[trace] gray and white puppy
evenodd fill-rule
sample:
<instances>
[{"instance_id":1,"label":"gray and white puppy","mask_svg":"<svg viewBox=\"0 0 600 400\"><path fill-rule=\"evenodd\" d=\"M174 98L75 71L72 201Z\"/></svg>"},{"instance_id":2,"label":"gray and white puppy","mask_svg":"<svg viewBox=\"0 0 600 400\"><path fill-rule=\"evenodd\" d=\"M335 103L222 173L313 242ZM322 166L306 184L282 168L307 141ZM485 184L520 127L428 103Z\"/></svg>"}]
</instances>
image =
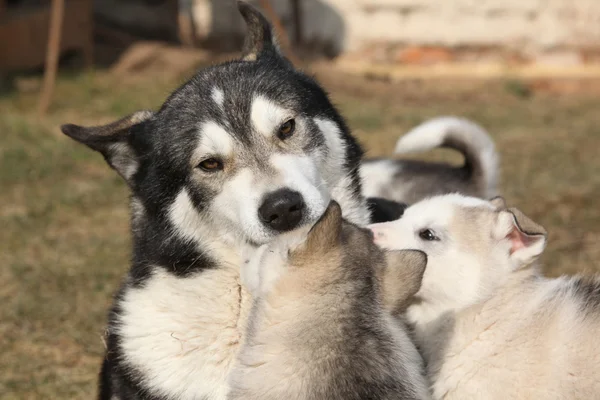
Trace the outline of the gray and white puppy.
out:
<instances>
[{"instance_id":1,"label":"gray and white puppy","mask_svg":"<svg viewBox=\"0 0 600 400\"><path fill-rule=\"evenodd\" d=\"M454 194L427 199L407 209L401 220L372 226L376 243L387 249L415 248L424 251L429 258L421 288L406 313L408 319L415 327L416 338L425 359L435 399L593 399L600 395L600 344L596 336L600 329L600 278L564 277L553 279L545 278L533 262L545 249L546 231L516 209L507 209L500 197L491 202Z\"/></svg>"},{"instance_id":2,"label":"gray and white puppy","mask_svg":"<svg viewBox=\"0 0 600 400\"><path fill-rule=\"evenodd\" d=\"M324 214L309 232L304 228L281 235L272 242L259 248L241 271L242 281L254 298L248 321L247 334L235 367L230 376L230 399L345 399L430 399L421 359L403 324L394 318L390 312L402 310L407 299L418 291L426 262L425 254L415 251L384 252L375 245L370 231L342 220L341 208L333 201ZM403 268L388 268L388 262ZM385 290L390 287L400 289L395 291Z\"/></svg>"},{"instance_id":3,"label":"gray and white puppy","mask_svg":"<svg viewBox=\"0 0 600 400\"><path fill-rule=\"evenodd\" d=\"M455 149L462 153L465 160L464 165L457 167L444 163L437 163L413 160L377 159L368 159L361 162L360 173L363 184L363 194L368 197L387 199L402 203L412 204L425 198L431 196L457 192L467 195L483 198L490 198L498 195L499 158L489 134L480 126L466 119L455 117L438 117L425 122L414 128L398 140L395 150L396 155L428 151L439 147Z\"/></svg>"}]
</instances>

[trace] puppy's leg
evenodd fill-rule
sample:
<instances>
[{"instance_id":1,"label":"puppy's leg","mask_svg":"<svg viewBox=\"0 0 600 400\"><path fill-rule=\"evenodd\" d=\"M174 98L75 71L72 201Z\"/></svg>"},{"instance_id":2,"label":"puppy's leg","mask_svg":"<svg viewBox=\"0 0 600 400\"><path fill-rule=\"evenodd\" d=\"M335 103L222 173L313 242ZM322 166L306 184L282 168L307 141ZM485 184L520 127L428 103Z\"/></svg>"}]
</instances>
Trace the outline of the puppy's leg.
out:
<instances>
[{"instance_id":1,"label":"puppy's leg","mask_svg":"<svg viewBox=\"0 0 600 400\"><path fill-rule=\"evenodd\" d=\"M243 262L240 273L241 283L254 297L258 296L260 288L260 273L261 275L260 266L263 261L263 257L268 246L266 244L257 248L249 245L244 248L242 252Z\"/></svg>"}]
</instances>

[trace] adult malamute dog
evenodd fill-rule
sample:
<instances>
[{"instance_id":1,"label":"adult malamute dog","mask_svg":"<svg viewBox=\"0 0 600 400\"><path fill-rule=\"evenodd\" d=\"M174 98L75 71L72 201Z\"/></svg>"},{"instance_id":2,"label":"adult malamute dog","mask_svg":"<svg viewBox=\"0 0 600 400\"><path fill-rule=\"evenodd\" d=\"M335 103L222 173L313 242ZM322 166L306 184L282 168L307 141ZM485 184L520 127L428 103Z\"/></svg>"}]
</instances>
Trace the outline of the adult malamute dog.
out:
<instances>
[{"instance_id":1,"label":"adult malamute dog","mask_svg":"<svg viewBox=\"0 0 600 400\"><path fill-rule=\"evenodd\" d=\"M248 243L259 246L282 232L316 221L324 212L331 198L340 203L345 219L362 226L369 222L369 210L362 195L357 171L362 151L324 91L315 81L298 71L280 54L269 24L259 12L241 1L238 7L249 28L242 58L202 70L170 96L157 112L141 111L105 126L87 127L64 125L62 129L65 134L101 153L110 165L124 178L131 190L133 253L131 269L116 296L109 316L106 355L102 369L100 397L106 399L224 399L228 390L226 380L242 341L250 301L239 280L240 250Z\"/></svg>"}]
</instances>

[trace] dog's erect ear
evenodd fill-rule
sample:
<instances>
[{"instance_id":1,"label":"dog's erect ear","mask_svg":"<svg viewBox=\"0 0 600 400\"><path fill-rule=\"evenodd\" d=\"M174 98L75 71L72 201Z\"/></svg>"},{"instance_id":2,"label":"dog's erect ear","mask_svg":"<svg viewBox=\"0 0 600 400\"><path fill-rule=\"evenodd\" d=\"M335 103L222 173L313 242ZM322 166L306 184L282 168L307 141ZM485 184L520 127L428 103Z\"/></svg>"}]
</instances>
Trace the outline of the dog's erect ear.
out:
<instances>
[{"instance_id":1,"label":"dog's erect ear","mask_svg":"<svg viewBox=\"0 0 600 400\"><path fill-rule=\"evenodd\" d=\"M490 202L496 209L501 210L505 209L508 207L504 198L500 196L498 196L489 200Z\"/></svg>"},{"instance_id":2,"label":"dog's erect ear","mask_svg":"<svg viewBox=\"0 0 600 400\"><path fill-rule=\"evenodd\" d=\"M72 124L66 124L61 126L62 132L73 139L86 145L92 149L102 153L109 165L113 168L128 182L135 173L138 166L138 157L131 145L131 134L134 129L139 126L152 117L153 112L149 111L139 111L107 125L90 127L84 127Z\"/></svg>"},{"instance_id":3,"label":"dog's erect ear","mask_svg":"<svg viewBox=\"0 0 600 400\"><path fill-rule=\"evenodd\" d=\"M411 298L419 291L427 263L427 257L424 252L416 250L395 250L391 251L386 251L386 265L382 270L382 279L383 299L385 308L394 314L402 313L410 303Z\"/></svg>"},{"instance_id":4,"label":"dog's erect ear","mask_svg":"<svg viewBox=\"0 0 600 400\"><path fill-rule=\"evenodd\" d=\"M308 234L304 248L308 251L318 253L318 252L335 246L338 241L341 232L342 224L342 214L340 206L337 202L332 200L324 213L311 229Z\"/></svg>"},{"instance_id":5,"label":"dog's erect ear","mask_svg":"<svg viewBox=\"0 0 600 400\"><path fill-rule=\"evenodd\" d=\"M242 0L237 1L238 8L247 26L247 31L242 52L242 59L248 61L254 61L261 57L265 53L270 51L283 57L279 48L272 26L259 10Z\"/></svg>"},{"instance_id":6,"label":"dog's erect ear","mask_svg":"<svg viewBox=\"0 0 600 400\"><path fill-rule=\"evenodd\" d=\"M535 260L543 251L546 245L547 239L547 232L542 226L534 222L519 210L515 208L509 208L498 213L495 231L494 229L495 238L499 240L510 240L510 258L516 261L518 266L526 265Z\"/></svg>"}]
</instances>

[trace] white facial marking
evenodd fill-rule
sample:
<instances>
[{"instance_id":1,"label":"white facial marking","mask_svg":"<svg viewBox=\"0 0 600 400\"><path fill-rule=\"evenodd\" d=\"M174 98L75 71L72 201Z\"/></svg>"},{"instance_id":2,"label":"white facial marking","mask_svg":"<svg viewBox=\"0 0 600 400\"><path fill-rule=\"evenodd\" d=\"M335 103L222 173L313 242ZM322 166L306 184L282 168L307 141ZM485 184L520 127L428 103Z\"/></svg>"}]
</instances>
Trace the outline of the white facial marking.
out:
<instances>
[{"instance_id":1,"label":"white facial marking","mask_svg":"<svg viewBox=\"0 0 600 400\"><path fill-rule=\"evenodd\" d=\"M330 200L330 194L327 186L324 181L316 164L310 157L277 153L270 156L270 162L279 173L282 184L282 186L299 192L302 196L309 213L308 218L313 221L320 217L325 210Z\"/></svg>"},{"instance_id":2,"label":"white facial marking","mask_svg":"<svg viewBox=\"0 0 600 400\"><path fill-rule=\"evenodd\" d=\"M246 237L257 243L263 243L269 240L271 235L263 225L258 217L258 211L262 198L268 189L264 182L256 178L253 171L249 168L243 168L227 181L220 192L211 203L214 207L210 212L223 218L233 230L241 230Z\"/></svg>"},{"instance_id":3,"label":"white facial marking","mask_svg":"<svg viewBox=\"0 0 600 400\"><path fill-rule=\"evenodd\" d=\"M208 156L216 156L229 157L233 155L234 144L231 136L226 130L214 121L205 121L200 126L200 141L193 158L195 162L200 162L204 158Z\"/></svg>"},{"instance_id":4,"label":"white facial marking","mask_svg":"<svg viewBox=\"0 0 600 400\"><path fill-rule=\"evenodd\" d=\"M262 95L258 95L253 99L251 107L251 121L254 127L258 132L266 137L271 137L279 126L287 120L293 117L293 112L282 107Z\"/></svg>"},{"instance_id":5,"label":"white facial marking","mask_svg":"<svg viewBox=\"0 0 600 400\"><path fill-rule=\"evenodd\" d=\"M171 206L169 210L169 219L177 230L180 235L187 239L197 241L201 240L201 235L198 228L204 225L202 220L198 212L192 202L187 189L183 188L178 194Z\"/></svg>"},{"instance_id":6,"label":"white facial marking","mask_svg":"<svg viewBox=\"0 0 600 400\"><path fill-rule=\"evenodd\" d=\"M332 185L340 179L345 173L343 165L346 159L346 147L341 138L341 133L339 127L331 120L319 118L314 118L314 122L322 133L325 139L328 154L325 160L325 165L324 178L328 184Z\"/></svg>"},{"instance_id":7,"label":"white facial marking","mask_svg":"<svg viewBox=\"0 0 600 400\"><path fill-rule=\"evenodd\" d=\"M315 123L324 136L328 152L324 158L322 175L331 192L331 197L342 205L343 216L351 222L361 225L365 225L369 222L370 216L363 198L355 196L349 188L353 185L349 172L345 170L344 164L346 160L346 144L343 142L340 129L334 121L322 118L313 118Z\"/></svg>"},{"instance_id":8,"label":"white facial marking","mask_svg":"<svg viewBox=\"0 0 600 400\"><path fill-rule=\"evenodd\" d=\"M169 218L175 229L177 234L188 240L193 241L198 244L203 252L210 252L221 261L224 263L237 263L236 254L231 251L229 244L234 240L223 232L217 232L217 229L222 227L212 228L210 219L202 219L199 213L193 204L187 189L183 188L178 194L169 209ZM220 240L214 240L217 235Z\"/></svg>"},{"instance_id":9,"label":"white facial marking","mask_svg":"<svg viewBox=\"0 0 600 400\"><path fill-rule=\"evenodd\" d=\"M214 102L221 108L223 107L224 99L224 92L220 89L217 87L213 87L211 94L211 97Z\"/></svg>"}]
</instances>

